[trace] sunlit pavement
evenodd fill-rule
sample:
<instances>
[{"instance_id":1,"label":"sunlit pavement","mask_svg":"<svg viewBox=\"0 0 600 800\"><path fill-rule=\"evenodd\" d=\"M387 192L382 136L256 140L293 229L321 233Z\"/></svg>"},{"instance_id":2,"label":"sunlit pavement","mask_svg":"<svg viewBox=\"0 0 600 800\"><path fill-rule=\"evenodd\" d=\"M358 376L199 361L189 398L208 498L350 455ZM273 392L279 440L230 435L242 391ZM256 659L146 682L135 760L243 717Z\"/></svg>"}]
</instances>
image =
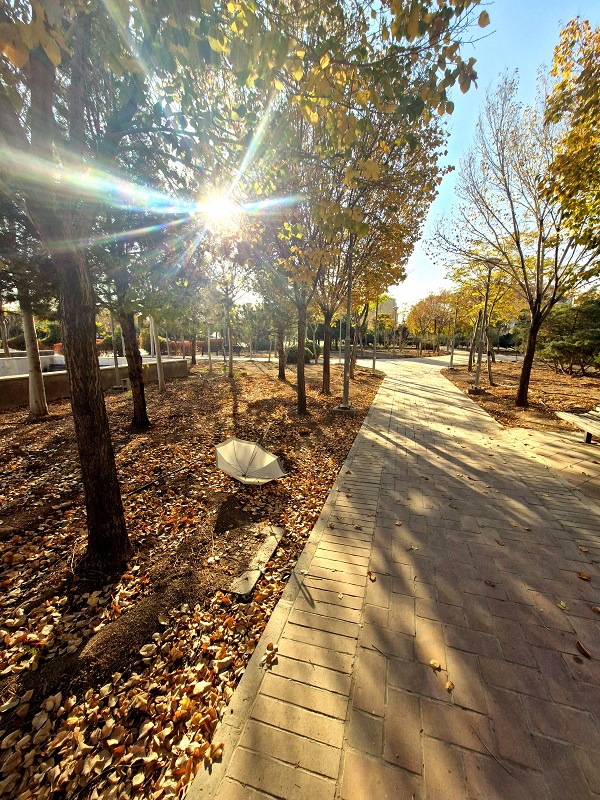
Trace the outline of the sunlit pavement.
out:
<instances>
[{"instance_id":1,"label":"sunlit pavement","mask_svg":"<svg viewBox=\"0 0 600 800\"><path fill-rule=\"evenodd\" d=\"M600 615L594 608L600 606L600 507L565 477L568 449L579 437L565 435L566 448L533 445L528 432L506 431L438 373L443 358L379 363L387 374L284 595L216 736L225 742L224 760L211 773L200 773L191 791L191 798L317 800L487 799L532 800L600 797ZM260 667L260 656L270 641L278 645L278 662L268 670Z\"/></svg>"}]
</instances>

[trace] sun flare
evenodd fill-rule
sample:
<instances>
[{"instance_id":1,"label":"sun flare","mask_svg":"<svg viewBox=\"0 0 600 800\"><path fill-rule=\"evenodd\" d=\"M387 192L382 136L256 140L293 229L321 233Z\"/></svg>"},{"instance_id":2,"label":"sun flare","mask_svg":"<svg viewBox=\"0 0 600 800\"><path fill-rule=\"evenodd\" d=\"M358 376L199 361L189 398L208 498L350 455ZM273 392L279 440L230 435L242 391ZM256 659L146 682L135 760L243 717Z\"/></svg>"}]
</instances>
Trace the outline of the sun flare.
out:
<instances>
[{"instance_id":1,"label":"sun flare","mask_svg":"<svg viewBox=\"0 0 600 800\"><path fill-rule=\"evenodd\" d=\"M226 195L222 194L213 194L205 198L199 205L198 212L205 222L208 227L224 231L231 230L239 227L243 209Z\"/></svg>"}]
</instances>

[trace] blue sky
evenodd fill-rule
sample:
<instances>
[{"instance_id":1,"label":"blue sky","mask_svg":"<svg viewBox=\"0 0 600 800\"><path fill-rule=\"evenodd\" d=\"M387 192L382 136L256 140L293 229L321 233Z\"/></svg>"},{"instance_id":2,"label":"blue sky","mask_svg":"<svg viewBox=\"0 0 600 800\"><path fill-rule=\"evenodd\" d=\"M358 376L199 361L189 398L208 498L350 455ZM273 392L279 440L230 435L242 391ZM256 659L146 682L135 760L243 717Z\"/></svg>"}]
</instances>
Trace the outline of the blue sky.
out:
<instances>
[{"instance_id":1,"label":"blue sky","mask_svg":"<svg viewBox=\"0 0 600 800\"><path fill-rule=\"evenodd\" d=\"M487 88L496 84L499 76L504 71L518 69L521 101L528 103L534 99L538 71L541 65L551 66L554 47L558 43L560 30L567 21L576 16L588 19L595 28L600 22L600 5L597 0L499 0L486 6L492 22L481 34L488 34L486 38L463 50L463 57L475 56L479 87L462 96L458 91L454 97L456 107L450 122L450 136L447 161L457 167L461 157L471 144L479 112ZM423 297L442 288L444 284L443 270L433 264L419 243L409 262L407 281L391 291L399 307L410 306ZM425 237L436 219L451 213L456 171L446 176L441 186L438 197L430 209L425 229Z\"/></svg>"}]
</instances>

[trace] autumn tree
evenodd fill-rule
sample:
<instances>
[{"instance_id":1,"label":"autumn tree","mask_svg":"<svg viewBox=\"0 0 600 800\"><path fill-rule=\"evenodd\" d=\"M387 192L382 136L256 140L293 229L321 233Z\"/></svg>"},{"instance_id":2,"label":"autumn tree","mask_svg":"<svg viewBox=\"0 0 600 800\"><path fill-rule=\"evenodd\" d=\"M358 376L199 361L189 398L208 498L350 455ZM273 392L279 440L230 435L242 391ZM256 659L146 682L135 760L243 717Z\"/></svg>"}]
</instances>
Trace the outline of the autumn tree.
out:
<instances>
[{"instance_id":1,"label":"autumn tree","mask_svg":"<svg viewBox=\"0 0 600 800\"><path fill-rule=\"evenodd\" d=\"M551 126L562 123L561 133L556 144L554 156L542 187L545 194L559 205L563 213L565 224L579 240L596 246L600 245L600 26L593 30L588 21L575 18L568 23L561 33L559 45L555 48L552 73L556 81L552 88L545 111L547 123Z\"/></svg>"},{"instance_id":2,"label":"autumn tree","mask_svg":"<svg viewBox=\"0 0 600 800\"><path fill-rule=\"evenodd\" d=\"M511 276L505 271L497 268L489 271L486 262L476 260L455 265L446 275L453 282L452 303L457 308L457 325L465 327L473 332L469 356L469 371L471 371L474 351L479 337L483 336L488 352L488 361L493 355L489 338L489 326L509 321L517 318L524 302ZM482 320L488 277L489 275L489 288L486 320Z\"/></svg>"},{"instance_id":3,"label":"autumn tree","mask_svg":"<svg viewBox=\"0 0 600 800\"><path fill-rule=\"evenodd\" d=\"M525 107L517 103L517 79L505 76L499 86L488 94L477 127L474 145L461 163L456 189L459 204L451 221L438 224L434 238L435 246L449 264L472 262L489 263L506 273L518 288L529 310L530 322L527 344L516 400L517 405L526 406L537 335L545 318L562 296L588 280L597 268L599 249L590 243L581 245L565 224L564 212L556 202L544 198L540 190L540 176L546 176L552 164L560 133L554 126L545 124L545 95L541 96L535 107Z\"/></svg>"},{"instance_id":4,"label":"autumn tree","mask_svg":"<svg viewBox=\"0 0 600 800\"><path fill-rule=\"evenodd\" d=\"M410 310L406 319L407 327L417 336L419 343L419 352L423 351L422 346L425 341L431 341L434 348L439 348L439 337L448 326L452 318L452 310L449 291L436 294L432 293L413 305Z\"/></svg>"}]
</instances>

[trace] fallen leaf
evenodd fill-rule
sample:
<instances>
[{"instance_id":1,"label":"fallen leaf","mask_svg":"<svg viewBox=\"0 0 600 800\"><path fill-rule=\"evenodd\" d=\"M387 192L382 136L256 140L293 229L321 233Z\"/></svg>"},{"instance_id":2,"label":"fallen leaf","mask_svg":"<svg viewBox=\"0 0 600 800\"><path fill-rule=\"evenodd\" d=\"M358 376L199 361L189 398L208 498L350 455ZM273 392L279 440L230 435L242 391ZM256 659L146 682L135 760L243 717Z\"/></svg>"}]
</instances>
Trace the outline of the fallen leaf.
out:
<instances>
[{"instance_id":1,"label":"fallen leaf","mask_svg":"<svg viewBox=\"0 0 600 800\"><path fill-rule=\"evenodd\" d=\"M133 776L132 781L132 786L135 788L139 787L144 781L145 777L143 772L138 772Z\"/></svg>"},{"instance_id":2,"label":"fallen leaf","mask_svg":"<svg viewBox=\"0 0 600 800\"><path fill-rule=\"evenodd\" d=\"M448 680L445 685L445 687L446 691L450 693L452 692L454 688L454 684L453 683L451 680Z\"/></svg>"},{"instance_id":3,"label":"fallen leaf","mask_svg":"<svg viewBox=\"0 0 600 800\"><path fill-rule=\"evenodd\" d=\"M585 553L589 552L588 548L581 546L579 546L579 550L584 553Z\"/></svg>"},{"instance_id":4,"label":"fallen leaf","mask_svg":"<svg viewBox=\"0 0 600 800\"><path fill-rule=\"evenodd\" d=\"M402 526L402 522L400 521L395 521L395 525L398 526Z\"/></svg>"},{"instance_id":5,"label":"fallen leaf","mask_svg":"<svg viewBox=\"0 0 600 800\"><path fill-rule=\"evenodd\" d=\"M431 659L429 663L430 667L435 671L439 671L441 670L441 666L440 662L434 659Z\"/></svg>"},{"instance_id":6,"label":"fallen leaf","mask_svg":"<svg viewBox=\"0 0 600 800\"><path fill-rule=\"evenodd\" d=\"M581 572L577 573L579 578L586 581L591 581L591 577L585 573Z\"/></svg>"},{"instance_id":7,"label":"fallen leaf","mask_svg":"<svg viewBox=\"0 0 600 800\"><path fill-rule=\"evenodd\" d=\"M600 607L598 606L591 606L591 610L596 613L600 614Z\"/></svg>"},{"instance_id":8,"label":"fallen leaf","mask_svg":"<svg viewBox=\"0 0 600 800\"><path fill-rule=\"evenodd\" d=\"M376 576L373 572L369 570L367 573L367 575L368 577L371 582L375 582L376 580Z\"/></svg>"},{"instance_id":9,"label":"fallen leaf","mask_svg":"<svg viewBox=\"0 0 600 800\"><path fill-rule=\"evenodd\" d=\"M210 757L212 761L219 760L222 756L224 746L224 742L218 743L213 742L210 747Z\"/></svg>"},{"instance_id":10,"label":"fallen leaf","mask_svg":"<svg viewBox=\"0 0 600 800\"><path fill-rule=\"evenodd\" d=\"M590 653L584 645L579 641L576 641L576 646L579 652L587 658L592 660L592 657Z\"/></svg>"},{"instance_id":11,"label":"fallen leaf","mask_svg":"<svg viewBox=\"0 0 600 800\"><path fill-rule=\"evenodd\" d=\"M18 696L14 696L3 704L0 708L0 714L10 710L19 704L20 700Z\"/></svg>"},{"instance_id":12,"label":"fallen leaf","mask_svg":"<svg viewBox=\"0 0 600 800\"><path fill-rule=\"evenodd\" d=\"M487 585L491 587L496 587L496 583L490 580L486 580L485 583Z\"/></svg>"},{"instance_id":13,"label":"fallen leaf","mask_svg":"<svg viewBox=\"0 0 600 800\"><path fill-rule=\"evenodd\" d=\"M569 608L564 601L563 602L562 600L558 602L557 605L560 609L566 612L567 611L569 611Z\"/></svg>"},{"instance_id":14,"label":"fallen leaf","mask_svg":"<svg viewBox=\"0 0 600 800\"><path fill-rule=\"evenodd\" d=\"M343 595L344 596L342 593L338 593L338 595L337 595L339 599L343 599Z\"/></svg>"},{"instance_id":15,"label":"fallen leaf","mask_svg":"<svg viewBox=\"0 0 600 800\"><path fill-rule=\"evenodd\" d=\"M497 539L495 539L495 541L498 545L503 547L505 546L503 542L501 540Z\"/></svg>"}]
</instances>

